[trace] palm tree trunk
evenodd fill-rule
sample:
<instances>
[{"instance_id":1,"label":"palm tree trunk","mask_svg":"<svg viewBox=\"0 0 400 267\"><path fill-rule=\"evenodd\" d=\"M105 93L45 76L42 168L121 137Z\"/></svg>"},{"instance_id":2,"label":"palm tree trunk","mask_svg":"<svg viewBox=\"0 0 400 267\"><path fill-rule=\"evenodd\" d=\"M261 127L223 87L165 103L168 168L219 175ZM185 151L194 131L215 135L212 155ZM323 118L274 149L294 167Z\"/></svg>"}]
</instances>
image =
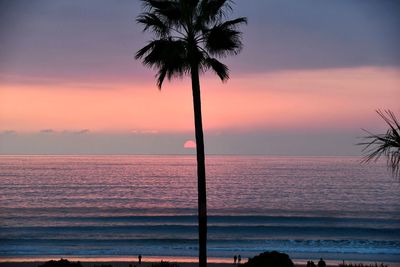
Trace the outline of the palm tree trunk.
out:
<instances>
[{"instance_id":1,"label":"palm tree trunk","mask_svg":"<svg viewBox=\"0 0 400 267\"><path fill-rule=\"evenodd\" d=\"M192 88L194 112L196 144L197 160L198 189L198 216L199 238L199 267L207 267L207 216L206 193L206 186L205 163L204 142L202 122L201 103L200 87L198 65L195 66L192 66L191 71Z\"/></svg>"}]
</instances>

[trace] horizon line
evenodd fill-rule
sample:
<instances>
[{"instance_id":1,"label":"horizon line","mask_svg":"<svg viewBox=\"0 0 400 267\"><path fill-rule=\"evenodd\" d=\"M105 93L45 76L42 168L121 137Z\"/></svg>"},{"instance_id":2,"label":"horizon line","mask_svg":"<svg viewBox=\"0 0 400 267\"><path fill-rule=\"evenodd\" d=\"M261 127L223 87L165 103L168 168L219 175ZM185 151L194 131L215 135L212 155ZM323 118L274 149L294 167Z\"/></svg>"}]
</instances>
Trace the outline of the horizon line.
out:
<instances>
[{"instance_id":1,"label":"horizon line","mask_svg":"<svg viewBox=\"0 0 400 267\"><path fill-rule=\"evenodd\" d=\"M96 154L84 153L79 154L79 153L74 154L66 153L55 154L51 153L47 154L46 153L40 154L4 154L0 153L0 157L13 156L112 156L169 156L196 156L196 153L140 153L136 154L132 153L114 153L116 154L108 153L100 153ZM225 154L213 153L207 154L206 152L206 156L254 156L277 157L356 157L361 158L365 156L361 155L287 155L277 154L279 155L273 154L234 154L230 153Z\"/></svg>"}]
</instances>

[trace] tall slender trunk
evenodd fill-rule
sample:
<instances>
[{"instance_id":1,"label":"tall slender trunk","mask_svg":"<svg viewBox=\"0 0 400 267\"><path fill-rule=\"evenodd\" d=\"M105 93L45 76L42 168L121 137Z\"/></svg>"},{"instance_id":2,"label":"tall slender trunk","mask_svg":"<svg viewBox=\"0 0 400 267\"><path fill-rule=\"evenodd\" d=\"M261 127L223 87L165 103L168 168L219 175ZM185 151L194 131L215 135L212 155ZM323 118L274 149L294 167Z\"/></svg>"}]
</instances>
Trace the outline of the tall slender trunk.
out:
<instances>
[{"instance_id":1,"label":"tall slender trunk","mask_svg":"<svg viewBox=\"0 0 400 267\"><path fill-rule=\"evenodd\" d=\"M206 184L205 163L204 142L202 122L201 103L200 84L199 79L199 75L198 64L192 66L191 71L192 88L194 113L196 142L197 162L198 190L198 216L199 238L199 267L207 267L207 215L206 192Z\"/></svg>"}]
</instances>

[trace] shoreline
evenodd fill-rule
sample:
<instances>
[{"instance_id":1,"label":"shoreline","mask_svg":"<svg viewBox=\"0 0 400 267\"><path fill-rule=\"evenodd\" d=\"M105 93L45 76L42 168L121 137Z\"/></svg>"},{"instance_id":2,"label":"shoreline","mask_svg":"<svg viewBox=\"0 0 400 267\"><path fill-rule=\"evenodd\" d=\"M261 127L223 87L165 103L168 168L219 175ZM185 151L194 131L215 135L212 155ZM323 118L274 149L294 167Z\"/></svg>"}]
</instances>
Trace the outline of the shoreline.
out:
<instances>
[{"instance_id":1,"label":"shoreline","mask_svg":"<svg viewBox=\"0 0 400 267\"><path fill-rule=\"evenodd\" d=\"M80 261L84 267L89 267L103 265L111 265L114 267L127 267L131 264L137 267L150 267L154 264L163 261L177 263L182 267L196 267L198 261L197 257L173 257L163 256L165 257L146 256L140 265L138 264L137 257L78 257L74 256L70 257L66 256L62 257L52 257L41 257L34 258L30 257L8 258L0 258L0 267L36 267L39 265L51 260L59 260L62 258L74 262ZM213 267L235 267L240 265L238 264L234 264L233 259L227 258L220 258L208 257L208 266ZM390 267L400 267L400 262L372 261L344 261L348 264L357 264L372 265L376 263L379 265L382 263ZM301 267L306 265L308 259L291 258L296 267ZM343 262L342 260L325 260L328 267L332 267L337 266ZM247 262L247 259L243 259L242 263ZM319 259L310 259L315 262Z\"/></svg>"}]
</instances>

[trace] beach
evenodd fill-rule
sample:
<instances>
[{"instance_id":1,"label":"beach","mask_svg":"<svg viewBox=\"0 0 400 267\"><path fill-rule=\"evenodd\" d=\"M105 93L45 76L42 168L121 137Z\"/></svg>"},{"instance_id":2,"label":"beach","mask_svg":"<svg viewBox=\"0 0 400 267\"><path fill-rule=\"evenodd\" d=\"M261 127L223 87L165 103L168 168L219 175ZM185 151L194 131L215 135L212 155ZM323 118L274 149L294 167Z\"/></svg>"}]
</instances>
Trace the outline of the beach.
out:
<instances>
[{"instance_id":1,"label":"beach","mask_svg":"<svg viewBox=\"0 0 400 267\"><path fill-rule=\"evenodd\" d=\"M113 267L129 267L130 264L135 265L138 267L150 267L154 264L160 263L158 262L144 262L140 265L137 264L137 262L127 261L81 261L82 267L90 267L106 265L110 265ZM0 262L0 267L36 267L45 262L41 262L34 261L30 262ZM209 263L208 266L211 267L230 267L234 266L233 264L223 263ZM179 267L194 267L199 266L195 263L191 262L179 262Z\"/></svg>"},{"instance_id":2,"label":"beach","mask_svg":"<svg viewBox=\"0 0 400 267\"><path fill-rule=\"evenodd\" d=\"M129 267L129 264L132 264L133 267L134 263L137 267L150 267L154 264L160 263L158 262L144 262L140 265L136 265L137 263L133 262L125 261L81 261L82 266L85 267L90 267L106 265L110 265L113 267ZM32 262L0 262L0 266L3 267L36 267L45 262L40 262L34 261ZM231 267L235 266L234 264L222 263L208 263L208 267ZM180 267L195 267L199 265L197 263L189 262L180 262L178 263Z\"/></svg>"},{"instance_id":3,"label":"beach","mask_svg":"<svg viewBox=\"0 0 400 267\"><path fill-rule=\"evenodd\" d=\"M127 260L97 259L74 258L74 259L70 261L80 261L83 267L100 267L103 265L110 265L113 267L129 267L130 264L137 267L150 267L156 264L160 263L160 261L144 261L139 266L138 262L132 259L131 261ZM0 262L0 267L36 267L45 262L46 261L14 261ZM221 262L221 259L210 259L208 262L208 267L237 267L241 265L235 264L225 259L225 262ZM176 258L169 262L173 263L177 263L181 267L196 267L198 266L197 262L192 259L183 259L185 258L177 259ZM302 267L306 266L306 260L294 260L295 267ZM327 267L337 267L341 262L339 261L327 261ZM400 267L400 263L394 263L382 263L389 267ZM360 264L371 265L375 264L375 262L350 262L356 264ZM382 264L379 261L377 265Z\"/></svg>"},{"instance_id":4,"label":"beach","mask_svg":"<svg viewBox=\"0 0 400 267\"><path fill-rule=\"evenodd\" d=\"M140 266L136 262L128 261L81 261L82 267L90 267L106 265L110 265L113 267L129 267L130 264L135 265L138 267L150 267L154 264L160 263L158 262L143 262ZM0 267L36 267L45 262L32 261L30 262L0 262ZM211 267L230 267L234 266L233 264L223 263L209 263L208 266ZM195 263L191 262L179 262L179 267L194 267L199 266Z\"/></svg>"}]
</instances>

